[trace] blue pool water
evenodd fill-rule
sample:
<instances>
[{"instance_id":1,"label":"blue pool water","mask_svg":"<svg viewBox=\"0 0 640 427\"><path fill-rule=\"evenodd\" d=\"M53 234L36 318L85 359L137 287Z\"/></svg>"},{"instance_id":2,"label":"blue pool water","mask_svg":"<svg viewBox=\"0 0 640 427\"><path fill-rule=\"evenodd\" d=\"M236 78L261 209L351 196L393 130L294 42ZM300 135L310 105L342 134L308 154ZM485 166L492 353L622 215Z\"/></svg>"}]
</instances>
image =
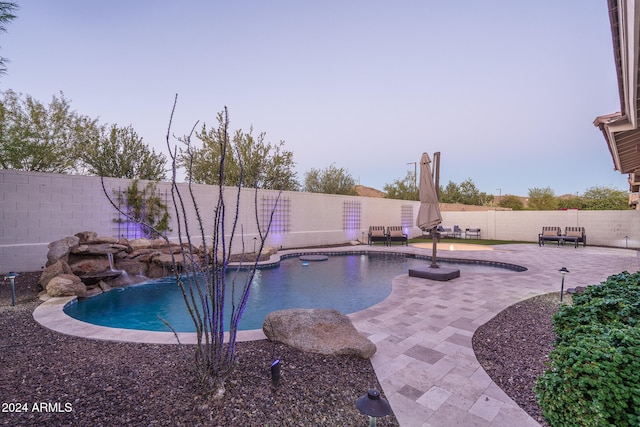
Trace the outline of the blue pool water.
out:
<instances>
[{"instance_id":1,"label":"blue pool water","mask_svg":"<svg viewBox=\"0 0 640 427\"><path fill-rule=\"evenodd\" d=\"M249 298L239 326L241 330L260 329L267 314L272 311L290 308L334 308L346 314L362 310L383 300L390 294L392 278L415 268L426 268L430 262L425 260L390 254L360 254L353 255L330 256L326 261L301 262L298 258L283 259L277 267L258 270L253 281ZM116 289L65 307L65 313L79 320L103 326L154 331L170 331L160 318L168 322L176 332L195 332L193 321L187 312L182 294L174 279L169 277L123 288ZM480 269L509 272L503 269L485 266L460 264L455 266L463 273ZM246 275L247 272L228 272L227 288L230 288L232 274ZM225 324L228 325L229 308L231 296L225 298L227 303Z\"/></svg>"}]
</instances>

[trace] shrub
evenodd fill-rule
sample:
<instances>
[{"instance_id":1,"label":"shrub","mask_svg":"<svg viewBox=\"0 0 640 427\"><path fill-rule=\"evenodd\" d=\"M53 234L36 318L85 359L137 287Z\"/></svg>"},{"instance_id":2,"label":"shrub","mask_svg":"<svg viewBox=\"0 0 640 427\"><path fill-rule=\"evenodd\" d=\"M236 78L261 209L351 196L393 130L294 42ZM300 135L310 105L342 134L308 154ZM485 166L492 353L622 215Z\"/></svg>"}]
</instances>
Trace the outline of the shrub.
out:
<instances>
[{"instance_id":1,"label":"shrub","mask_svg":"<svg viewBox=\"0 0 640 427\"><path fill-rule=\"evenodd\" d=\"M125 219L117 219L116 222L128 222L138 224L139 230L143 237L152 238L156 238L168 231L171 231L169 224L170 217L167 206L157 192L157 187L156 183L151 181L147 183L141 191L138 187L138 180L134 179L124 191L116 193L118 202L121 207L121 213L125 215Z\"/></svg>"},{"instance_id":2,"label":"shrub","mask_svg":"<svg viewBox=\"0 0 640 427\"><path fill-rule=\"evenodd\" d=\"M553 319L557 336L556 347L550 355L550 367L538 380L535 391L547 421L553 426L640 426L640 326L637 322L640 318L640 273L623 273L610 277L599 286L591 286L583 293L574 297L572 306L562 306Z\"/></svg>"}]
</instances>

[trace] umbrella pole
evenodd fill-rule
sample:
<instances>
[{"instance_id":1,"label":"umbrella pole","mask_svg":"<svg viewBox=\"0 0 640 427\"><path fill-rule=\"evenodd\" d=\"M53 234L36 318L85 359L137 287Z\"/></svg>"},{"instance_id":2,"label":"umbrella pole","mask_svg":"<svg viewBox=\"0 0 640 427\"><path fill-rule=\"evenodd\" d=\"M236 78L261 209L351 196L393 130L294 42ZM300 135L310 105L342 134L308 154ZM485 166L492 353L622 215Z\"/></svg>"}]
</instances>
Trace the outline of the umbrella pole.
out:
<instances>
[{"instance_id":1,"label":"umbrella pole","mask_svg":"<svg viewBox=\"0 0 640 427\"><path fill-rule=\"evenodd\" d=\"M439 267L436 262L437 252L437 242L439 239L439 234L437 230L437 226L432 229L432 238L433 242L432 251L431 264L430 268L439 268Z\"/></svg>"},{"instance_id":2,"label":"umbrella pole","mask_svg":"<svg viewBox=\"0 0 640 427\"><path fill-rule=\"evenodd\" d=\"M434 179L434 184L436 192L436 196L439 204L439 178L440 156L440 152L435 152L433 156L433 161L434 167L432 173L432 179ZM439 268L436 261L437 255L437 242L439 239L439 234L435 226L432 231L433 239L432 257L431 268Z\"/></svg>"}]
</instances>

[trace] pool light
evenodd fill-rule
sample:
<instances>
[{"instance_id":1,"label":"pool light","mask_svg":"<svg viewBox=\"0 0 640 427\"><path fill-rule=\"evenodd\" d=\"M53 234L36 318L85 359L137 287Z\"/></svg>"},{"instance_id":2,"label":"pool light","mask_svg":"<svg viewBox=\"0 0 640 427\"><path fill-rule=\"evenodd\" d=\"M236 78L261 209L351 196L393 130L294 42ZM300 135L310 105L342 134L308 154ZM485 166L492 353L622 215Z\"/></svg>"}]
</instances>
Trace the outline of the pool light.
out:
<instances>
[{"instance_id":1,"label":"pool light","mask_svg":"<svg viewBox=\"0 0 640 427\"><path fill-rule=\"evenodd\" d=\"M380 397L380 392L375 389L369 389L367 395L362 396L356 400L356 406L360 411L362 413L369 416L370 422L369 427L376 427L376 418L386 416L391 412L391 408L386 399Z\"/></svg>"}]
</instances>

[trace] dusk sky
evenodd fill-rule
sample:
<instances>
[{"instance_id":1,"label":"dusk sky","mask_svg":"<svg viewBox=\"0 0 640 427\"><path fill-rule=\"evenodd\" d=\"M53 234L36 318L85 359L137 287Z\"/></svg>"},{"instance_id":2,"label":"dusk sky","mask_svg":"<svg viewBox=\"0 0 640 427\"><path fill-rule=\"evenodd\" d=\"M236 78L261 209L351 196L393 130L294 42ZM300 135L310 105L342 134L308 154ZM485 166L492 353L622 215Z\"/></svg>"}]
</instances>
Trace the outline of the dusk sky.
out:
<instances>
[{"instance_id":1,"label":"dusk sky","mask_svg":"<svg viewBox=\"0 0 640 427\"><path fill-rule=\"evenodd\" d=\"M596 185L628 190L626 177L615 170L602 133L592 123L595 117L620 110L606 0L470 1L285 1L17 0L21 10L0 37L0 55L9 59L8 74L0 77L0 90L12 89L47 103L62 90L77 113L99 119L102 124L132 125L145 142L157 151L167 152L165 138L174 95L179 94L173 134L186 135L197 121L216 126L216 113L228 106L231 130L254 128L254 135L265 131L267 142L285 141L284 148L294 153L299 182L310 168L343 167L362 185L380 189L411 172L423 153L441 151L441 184L472 179L481 192L526 196L529 188L552 188L556 195L581 193Z\"/></svg>"}]
</instances>

